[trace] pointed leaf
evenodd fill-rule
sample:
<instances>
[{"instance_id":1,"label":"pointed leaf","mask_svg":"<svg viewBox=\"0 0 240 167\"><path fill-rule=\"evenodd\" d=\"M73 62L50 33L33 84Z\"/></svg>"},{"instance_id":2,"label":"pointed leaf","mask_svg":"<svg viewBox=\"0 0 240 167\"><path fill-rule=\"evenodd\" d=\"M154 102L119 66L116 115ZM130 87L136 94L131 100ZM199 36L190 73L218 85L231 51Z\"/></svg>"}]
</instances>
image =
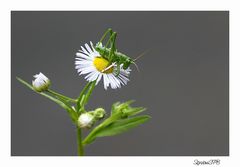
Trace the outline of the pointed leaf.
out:
<instances>
[{"instance_id":1,"label":"pointed leaf","mask_svg":"<svg viewBox=\"0 0 240 167\"><path fill-rule=\"evenodd\" d=\"M126 115L127 117L131 116L136 115L146 110L146 108L140 107L136 107L132 108L133 107L123 110L123 115Z\"/></svg>"},{"instance_id":2,"label":"pointed leaf","mask_svg":"<svg viewBox=\"0 0 240 167\"><path fill-rule=\"evenodd\" d=\"M96 137L112 136L115 135L120 134L129 130L137 126L142 124L148 120L149 120L150 116L144 115L145 116L140 116L132 118L120 120L114 122L108 126L100 130L96 135Z\"/></svg>"},{"instance_id":3,"label":"pointed leaf","mask_svg":"<svg viewBox=\"0 0 240 167\"><path fill-rule=\"evenodd\" d=\"M83 145L89 144L93 142L96 138L96 134L100 131L106 127L110 125L114 122L115 122L120 119L121 119L121 117L122 113L115 113L113 114L108 118L105 120L91 131L83 141Z\"/></svg>"},{"instance_id":4,"label":"pointed leaf","mask_svg":"<svg viewBox=\"0 0 240 167\"><path fill-rule=\"evenodd\" d=\"M20 78L17 77L18 82L19 81L26 86L37 93L42 95L47 98L53 101L59 105L66 110L67 110L70 116L75 123L77 120L77 114L66 101L58 99L47 94L43 92L36 92L33 87L33 86L29 84Z\"/></svg>"}]
</instances>

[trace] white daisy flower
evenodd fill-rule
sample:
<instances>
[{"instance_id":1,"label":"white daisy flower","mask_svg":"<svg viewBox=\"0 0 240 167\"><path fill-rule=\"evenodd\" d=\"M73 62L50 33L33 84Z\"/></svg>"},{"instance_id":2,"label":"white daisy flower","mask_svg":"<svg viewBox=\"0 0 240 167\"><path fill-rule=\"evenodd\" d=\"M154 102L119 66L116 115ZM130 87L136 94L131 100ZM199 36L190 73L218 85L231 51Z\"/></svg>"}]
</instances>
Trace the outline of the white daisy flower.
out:
<instances>
[{"instance_id":1,"label":"white daisy flower","mask_svg":"<svg viewBox=\"0 0 240 167\"><path fill-rule=\"evenodd\" d=\"M40 92L44 91L48 89L50 85L51 84L49 79L43 74L40 72L40 73L33 76L33 77L36 79L32 81L33 88L37 91Z\"/></svg>"},{"instance_id":2,"label":"white daisy flower","mask_svg":"<svg viewBox=\"0 0 240 167\"><path fill-rule=\"evenodd\" d=\"M94 121L94 116L92 114L88 113L84 113L80 115L78 119L78 126L81 128L89 128L93 125Z\"/></svg>"},{"instance_id":3,"label":"white daisy flower","mask_svg":"<svg viewBox=\"0 0 240 167\"><path fill-rule=\"evenodd\" d=\"M122 84L123 85L126 85L129 80L129 76L131 69L129 68L125 70L123 69L123 65L120 65L120 71L119 75L116 75L117 71L117 66L115 62L111 64L110 63L110 62L101 56L98 51L95 50L93 45L91 41L90 43L90 47L86 42L85 47L85 48L81 46L81 50L78 50L80 51L76 53L75 63L75 67L80 75L86 74L85 79L90 82L93 81L97 80L96 84L103 78L104 89L107 89L108 85L109 86L113 89L120 88Z\"/></svg>"}]
</instances>

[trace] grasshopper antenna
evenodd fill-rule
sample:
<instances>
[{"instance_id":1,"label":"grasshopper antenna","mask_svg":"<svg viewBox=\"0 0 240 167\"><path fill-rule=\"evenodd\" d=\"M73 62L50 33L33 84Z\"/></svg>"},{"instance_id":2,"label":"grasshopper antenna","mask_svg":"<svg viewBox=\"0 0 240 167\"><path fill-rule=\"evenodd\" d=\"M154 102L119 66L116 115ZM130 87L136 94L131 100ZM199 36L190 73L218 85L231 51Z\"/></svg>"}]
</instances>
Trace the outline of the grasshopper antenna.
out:
<instances>
[{"instance_id":1,"label":"grasshopper antenna","mask_svg":"<svg viewBox=\"0 0 240 167\"><path fill-rule=\"evenodd\" d=\"M134 62L143 56L148 52L148 51L149 50L145 51L138 56L133 60Z\"/></svg>"},{"instance_id":2,"label":"grasshopper antenna","mask_svg":"<svg viewBox=\"0 0 240 167\"><path fill-rule=\"evenodd\" d=\"M135 63L136 61L137 60L143 56L149 51L147 50L145 51L134 59L132 63L134 64L138 72L140 72L140 71L137 64Z\"/></svg>"},{"instance_id":3,"label":"grasshopper antenna","mask_svg":"<svg viewBox=\"0 0 240 167\"><path fill-rule=\"evenodd\" d=\"M133 63L135 66L138 72L140 72L140 71L137 64L133 61Z\"/></svg>"}]
</instances>

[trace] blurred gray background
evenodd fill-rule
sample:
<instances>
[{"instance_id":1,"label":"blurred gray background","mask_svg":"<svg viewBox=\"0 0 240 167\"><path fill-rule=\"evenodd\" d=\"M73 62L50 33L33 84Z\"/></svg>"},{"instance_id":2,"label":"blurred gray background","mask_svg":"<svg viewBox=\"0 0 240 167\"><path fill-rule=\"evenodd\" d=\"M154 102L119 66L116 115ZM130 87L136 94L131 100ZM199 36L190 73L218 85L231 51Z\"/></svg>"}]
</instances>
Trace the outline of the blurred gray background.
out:
<instances>
[{"instance_id":1,"label":"blurred gray background","mask_svg":"<svg viewBox=\"0 0 240 167\"><path fill-rule=\"evenodd\" d=\"M92 12L24 12L12 11L11 16L11 89L11 155L77 155L76 130L66 112L56 104L30 90L17 81L15 77L18 76L30 83L35 73L42 72L52 80L52 89L72 97L77 97L86 83L83 77L78 75L74 67L74 60L75 54L79 47L90 40L96 43L108 27L118 32L117 45L118 50L134 58L144 51L149 50L149 52L137 62L140 72L133 66L129 84L120 89L114 90L109 89L105 92L102 82L95 88L87 108L92 109L100 106L105 108L109 112L112 102L136 99L135 106L143 106L147 108L146 114L153 116L150 121L126 133L112 137L98 138L95 143L86 147L86 155L154 155L158 156L211 155L229 155L229 149L229 57L229 15L228 11L201 12Z\"/></svg>"}]
</instances>

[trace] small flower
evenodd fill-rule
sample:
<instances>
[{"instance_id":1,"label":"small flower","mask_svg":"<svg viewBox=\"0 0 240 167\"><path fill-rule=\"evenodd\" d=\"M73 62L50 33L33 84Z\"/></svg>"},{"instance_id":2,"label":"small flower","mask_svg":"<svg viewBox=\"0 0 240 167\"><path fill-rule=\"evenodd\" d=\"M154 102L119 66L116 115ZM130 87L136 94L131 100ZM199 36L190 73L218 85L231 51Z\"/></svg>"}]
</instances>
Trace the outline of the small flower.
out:
<instances>
[{"instance_id":1,"label":"small flower","mask_svg":"<svg viewBox=\"0 0 240 167\"><path fill-rule=\"evenodd\" d=\"M33 77L36 79L32 81L33 88L37 91L40 92L44 91L48 89L50 85L51 84L49 79L43 74L40 72L40 73L33 76Z\"/></svg>"},{"instance_id":2,"label":"small flower","mask_svg":"<svg viewBox=\"0 0 240 167\"><path fill-rule=\"evenodd\" d=\"M90 113L86 112L86 113L81 114L78 119L78 126L81 128L88 128L92 127L92 124L93 126L95 119L94 121L94 116Z\"/></svg>"},{"instance_id":3,"label":"small flower","mask_svg":"<svg viewBox=\"0 0 240 167\"><path fill-rule=\"evenodd\" d=\"M120 88L122 84L123 85L126 85L129 80L129 75L131 70L132 69L128 68L124 71L122 63L120 66L120 71L119 75L116 75L117 71L117 66L115 62L114 61L111 65L109 61L102 57L98 51L96 51L92 43L93 42L90 42L91 46L89 46L86 42L85 47L85 48L81 46L82 50L78 50L80 51L76 53L75 67L80 75L86 74L85 79L90 82L97 80L96 84L103 78L104 87L106 90L109 85L113 89Z\"/></svg>"}]
</instances>

